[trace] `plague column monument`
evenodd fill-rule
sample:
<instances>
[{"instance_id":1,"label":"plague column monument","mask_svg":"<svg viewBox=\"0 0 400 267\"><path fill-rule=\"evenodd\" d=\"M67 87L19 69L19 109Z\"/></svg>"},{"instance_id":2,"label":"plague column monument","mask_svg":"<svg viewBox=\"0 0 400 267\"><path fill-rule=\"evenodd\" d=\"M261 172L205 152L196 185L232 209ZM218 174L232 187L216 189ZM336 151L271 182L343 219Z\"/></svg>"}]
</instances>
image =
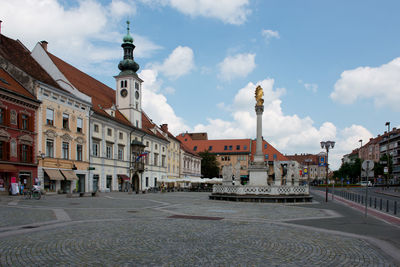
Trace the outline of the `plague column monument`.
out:
<instances>
[{"instance_id":1,"label":"plague column monument","mask_svg":"<svg viewBox=\"0 0 400 267\"><path fill-rule=\"evenodd\" d=\"M255 109L257 117L257 131L256 148L256 152L254 157L254 161L252 161L248 169L249 173L249 186L266 186L268 178L268 166L265 162L262 147L262 115L264 111L264 103L263 94L264 96L263 89L258 85L255 91L255 96L256 102Z\"/></svg>"}]
</instances>

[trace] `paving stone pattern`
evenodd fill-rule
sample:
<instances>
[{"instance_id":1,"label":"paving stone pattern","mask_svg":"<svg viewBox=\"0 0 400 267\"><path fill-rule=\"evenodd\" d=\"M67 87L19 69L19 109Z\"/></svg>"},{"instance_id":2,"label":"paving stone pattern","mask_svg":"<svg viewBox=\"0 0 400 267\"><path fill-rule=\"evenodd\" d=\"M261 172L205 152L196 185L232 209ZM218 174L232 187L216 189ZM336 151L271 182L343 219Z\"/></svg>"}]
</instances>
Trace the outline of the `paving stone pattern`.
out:
<instances>
[{"instance_id":1,"label":"paving stone pattern","mask_svg":"<svg viewBox=\"0 0 400 267\"><path fill-rule=\"evenodd\" d=\"M392 260L370 244L362 239L341 236L315 231L300 229L294 226L273 224L274 222L289 218L323 217L327 214L318 209L293 206L267 204L219 202L207 200L208 194L176 192L176 193L136 195L112 193L96 198L85 198L69 199L59 196L51 196L42 201L28 201L14 206L0 205L0 214L9 216L20 225L25 224L25 215L15 211L20 210L30 211L28 216L34 216L31 212L44 211L39 217L44 222L54 219L53 209L63 209L72 220L55 223L52 228L32 228L29 233L19 234L16 226L15 234L1 237L7 223L2 222L0 229L0 266L176 266L396 266ZM224 217L224 220L216 220L179 218L173 214ZM2 216L1 221L8 220Z\"/></svg>"}]
</instances>

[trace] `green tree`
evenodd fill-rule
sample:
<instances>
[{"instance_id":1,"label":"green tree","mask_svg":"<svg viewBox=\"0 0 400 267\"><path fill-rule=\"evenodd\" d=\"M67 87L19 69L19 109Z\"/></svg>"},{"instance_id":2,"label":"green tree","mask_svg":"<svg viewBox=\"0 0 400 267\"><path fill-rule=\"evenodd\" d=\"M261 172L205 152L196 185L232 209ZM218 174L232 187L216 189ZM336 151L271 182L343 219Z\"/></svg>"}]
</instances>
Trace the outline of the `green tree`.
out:
<instances>
[{"instance_id":1,"label":"green tree","mask_svg":"<svg viewBox=\"0 0 400 267\"><path fill-rule=\"evenodd\" d=\"M347 162L342 164L340 168L336 171L334 173L334 177L341 179L339 178L349 179L350 183L354 183L358 182L361 176L361 162L360 158L356 158L355 160L349 163Z\"/></svg>"},{"instance_id":2,"label":"green tree","mask_svg":"<svg viewBox=\"0 0 400 267\"><path fill-rule=\"evenodd\" d=\"M383 154L381 157L379 162L374 164L374 172L375 176L379 176L379 175L383 177L384 176L386 180L386 185L388 181L388 176L391 172L392 173L393 166L392 165L392 157L393 156L389 155L389 174L384 174L384 167L387 167L387 154Z\"/></svg>"},{"instance_id":3,"label":"green tree","mask_svg":"<svg viewBox=\"0 0 400 267\"><path fill-rule=\"evenodd\" d=\"M210 153L208 150L203 151L205 152L200 152L198 153L202 159L201 162L201 172L203 177L211 178L220 176L219 175L219 163L217 160L215 155Z\"/></svg>"}]
</instances>

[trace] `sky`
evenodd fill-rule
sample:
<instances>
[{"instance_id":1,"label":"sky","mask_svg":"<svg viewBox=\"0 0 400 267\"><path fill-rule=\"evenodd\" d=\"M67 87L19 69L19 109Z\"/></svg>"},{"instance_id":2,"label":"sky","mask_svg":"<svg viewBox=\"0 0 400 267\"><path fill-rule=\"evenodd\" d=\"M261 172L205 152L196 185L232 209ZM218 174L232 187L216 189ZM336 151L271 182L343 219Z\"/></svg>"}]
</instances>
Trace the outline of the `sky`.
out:
<instances>
[{"instance_id":1,"label":"sky","mask_svg":"<svg viewBox=\"0 0 400 267\"><path fill-rule=\"evenodd\" d=\"M332 1L310 0L131 0L0 0L1 33L9 37L21 40L30 51L38 41L47 40L50 52L114 89L116 85L113 77L119 73L117 66L123 55L121 44L126 31L126 20L130 21L130 30L136 46L134 56L140 67L138 74L143 80L143 108L156 124L167 123L171 132L176 135L183 132L207 132L210 139L256 138L256 123L254 91L258 84L264 88L263 137L283 154L321 153L320 141L334 140L337 146L329 152L330 167L335 170L340 167L341 157L360 146L359 140L366 142L387 130L385 124L388 120L392 127L399 127L400 95L400 42L398 13L400 0L338 0Z\"/></svg>"}]
</instances>

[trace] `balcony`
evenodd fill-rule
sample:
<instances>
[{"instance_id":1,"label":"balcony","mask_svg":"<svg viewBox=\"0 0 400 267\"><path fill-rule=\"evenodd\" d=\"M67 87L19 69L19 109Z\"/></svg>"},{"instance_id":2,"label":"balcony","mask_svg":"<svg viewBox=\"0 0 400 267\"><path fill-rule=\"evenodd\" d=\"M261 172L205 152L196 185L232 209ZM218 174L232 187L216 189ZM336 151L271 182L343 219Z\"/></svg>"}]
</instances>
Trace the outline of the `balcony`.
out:
<instances>
[{"instance_id":1,"label":"balcony","mask_svg":"<svg viewBox=\"0 0 400 267\"><path fill-rule=\"evenodd\" d=\"M133 169L136 173L136 171L140 173L142 173L143 172L145 168L144 167L144 163L142 162L137 162L133 163Z\"/></svg>"}]
</instances>

